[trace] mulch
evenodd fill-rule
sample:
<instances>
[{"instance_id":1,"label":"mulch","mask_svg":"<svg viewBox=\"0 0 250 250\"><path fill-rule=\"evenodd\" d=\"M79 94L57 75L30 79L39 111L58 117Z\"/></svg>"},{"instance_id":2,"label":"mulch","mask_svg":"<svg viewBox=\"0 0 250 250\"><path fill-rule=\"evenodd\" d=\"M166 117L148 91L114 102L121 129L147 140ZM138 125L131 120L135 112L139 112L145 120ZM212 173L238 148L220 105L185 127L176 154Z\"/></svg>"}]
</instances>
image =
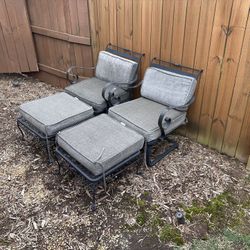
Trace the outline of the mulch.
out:
<instances>
[{"instance_id":1,"label":"mulch","mask_svg":"<svg viewBox=\"0 0 250 250\"><path fill-rule=\"evenodd\" d=\"M82 178L65 167L62 175L58 174L57 164L47 165L46 154L37 141L29 138L23 142L16 125L16 118L18 114L18 106L23 102L50 95L60 90L37 80L16 75L0 75L0 166L0 249L153 249L167 249L172 246L148 235L147 230L138 230L134 232L127 230L124 225L136 223L136 216L138 209L138 205L130 200L142 199L146 194L148 201L159 213L163 214L166 221L174 225L184 234L192 229L193 225L176 225L175 214L181 205L191 205L194 200L205 201L223 192L232 186L244 190L244 179L247 175L244 164L235 159L228 157L179 135L173 135L179 143L179 149L172 153L153 168L148 168L141 163L140 174L136 174L133 166L119 178L109 184L106 194L100 187L98 197L98 209L93 213L90 208L90 200L86 186Z\"/></svg>"}]
</instances>

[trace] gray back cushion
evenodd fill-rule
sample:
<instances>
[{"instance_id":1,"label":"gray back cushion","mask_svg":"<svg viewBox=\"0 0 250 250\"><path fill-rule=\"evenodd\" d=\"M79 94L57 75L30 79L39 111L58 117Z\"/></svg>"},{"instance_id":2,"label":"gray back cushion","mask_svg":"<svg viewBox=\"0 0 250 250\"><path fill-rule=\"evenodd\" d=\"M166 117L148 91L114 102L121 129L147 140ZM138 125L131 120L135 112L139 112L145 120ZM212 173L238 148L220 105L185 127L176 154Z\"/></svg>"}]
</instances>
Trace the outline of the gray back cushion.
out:
<instances>
[{"instance_id":1,"label":"gray back cushion","mask_svg":"<svg viewBox=\"0 0 250 250\"><path fill-rule=\"evenodd\" d=\"M177 107L182 106L188 103L194 94L197 82L195 78L188 76L175 73L169 71L151 67L146 70L141 89L141 95L144 97L162 104L173 107Z\"/></svg>"},{"instance_id":2,"label":"gray back cushion","mask_svg":"<svg viewBox=\"0 0 250 250\"><path fill-rule=\"evenodd\" d=\"M101 51L98 57L98 61L96 67L96 77L102 80L109 82L115 82L128 83L135 78L138 65L139 64L131 60L118 56L106 51Z\"/></svg>"}]
</instances>

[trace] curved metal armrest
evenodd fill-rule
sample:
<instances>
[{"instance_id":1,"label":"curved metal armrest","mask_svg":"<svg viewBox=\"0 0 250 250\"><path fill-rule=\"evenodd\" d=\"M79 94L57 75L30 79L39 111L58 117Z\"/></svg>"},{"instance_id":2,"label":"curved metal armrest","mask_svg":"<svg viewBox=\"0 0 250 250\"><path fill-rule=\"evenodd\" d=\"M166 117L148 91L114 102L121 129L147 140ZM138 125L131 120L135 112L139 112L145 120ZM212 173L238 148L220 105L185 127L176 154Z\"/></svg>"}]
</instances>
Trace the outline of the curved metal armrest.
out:
<instances>
[{"instance_id":1,"label":"curved metal armrest","mask_svg":"<svg viewBox=\"0 0 250 250\"><path fill-rule=\"evenodd\" d=\"M163 126L164 122L166 126L169 126L171 123L171 118L167 117L166 114L169 111L167 110L163 110L160 115L158 119L158 125L160 128L161 132L161 136L164 137L166 136L165 131Z\"/></svg>"},{"instance_id":2,"label":"curved metal armrest","mask_svg":"<svg viewBox=\"0 0 250 250\"><path fill-rule=\"evenodd\" d=\"M106 84L102 91L102 96L111 106L115 104L119 103L119 98L115 97L115 92L117 89L121 89L125 91L127 91L131 89L136 88L142 84L142 82L139 83L135 85L131 85L136 82L137 78L128 83L116 82L110 82ZM113 103L112 99L115 99L115 103Z\"/></svg>"},{"instance_id":3,"label":"curved metal armrest","mask_svg":"<svg viewBox=\"0 0 250 250\"><path fill-rule=\"evenodd\" d=\"M66 74L67 80L72 84L77 82L79 78L78 74L74 73L73 72L74 69L92 70L96 69L94 68L96 67L86 67L76 66L72 66L67 70ZM73 80L69 77L71 76L73 79Z\"/></svg>"}]
</instances>

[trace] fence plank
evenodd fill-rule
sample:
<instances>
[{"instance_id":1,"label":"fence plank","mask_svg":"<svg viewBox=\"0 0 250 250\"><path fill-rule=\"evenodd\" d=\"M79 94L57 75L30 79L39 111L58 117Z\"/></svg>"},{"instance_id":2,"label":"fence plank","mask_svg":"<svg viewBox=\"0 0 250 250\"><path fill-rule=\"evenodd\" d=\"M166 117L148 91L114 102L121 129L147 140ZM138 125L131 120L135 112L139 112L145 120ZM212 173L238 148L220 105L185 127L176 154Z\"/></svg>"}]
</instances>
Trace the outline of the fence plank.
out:
<instances>
[{"instance_id":1,"label":"fence plank","mask_svg":"<svg viewBox=\"0 0 250 250\"><path fill-rule=\"evenodd\" d=\"M139 0L137 1L133 1L133 24L132 31L133 29L132 44L132 49L135 51L143 53L141 45L142 43L142 1L144 0ZM139 97L140 95L140 88L136 88L134 91L134 95L135 97ZM143 77L143 72L141 67L140 70L139 75L139 79L140 81ZM144 60L144 58L141 59Z\"/></svg>"},{"instance_id":2,"label":"fence plank","mask_svg":"<svg viewBox=\"0 0 250 250\"><path fill-rule=\"evenodd\" d=\"M245 162L247 162L249 154L250 154L250 97L249 97L250 95L248 95L248 101L244 119L242 126L241 132L236 152L236 157L242 161ZM248 74L248 76L248 83L250 79ZM250 93L250 88L249 91Z\"/></svg>"},{"instance_id":3,"label":"fence plank","mask_svg":"<svg viewBox=\"0 0 250 250\"><path fill-rule=\"evenodd\" d=\"M97 0L98 6L97 4L99 22L98 29L99 36L100 42L100 50L104 50L109 42L109 35L110 31L109 24L109 4L108 0Z\"/></svg>"},{"instance_id":4,"label":"fence plank","mask_svg":"<svg viewBox=\"0 0 250 250\"><path fill-rule=\"evenodd\" d=\"M117 7L116 0L109 0L109 17L110 31L110 42L115 45L117 45Z\"/></svg>"},{"instance_id":5,"label":"fence plank","mask_svg":"<svg viewBox=\"0 0 250 250\"><path fill-rule=\"evenodd\" d=\"M160 51L161 49L161 54L160 56L162 60L169 61L171 60L171 55L172 41L173 31L174 11L174 0L164 0L163 3L162 11L163 13L162 19L161 36L161 46Z\"/></svg>"},{"instance_id":6,"label":"fence plank","mask_svg":"<svg viewBox=\"0 0 250 250\"><path fill-rule=\"evenodd\" d=\"M62 40L67 41L72 43L76 43L86 45L91 45L90 41L90 37L88 37L78 36L62 32L60 32L50 29L39 27L40 26L31 25L32 32L38 34Z\"/></svg>"},{"instance_id":7,"label":"fence plank","mask_svg":"<svg viewBox=\"0 0 250 250\"><path fill-rule=\"evenodd\" d=\"M96 64L98 52L100 48L100 40L98 30L98 26L100 21L98 15L97 5L96 0L88 0L89 14L90 18L90 27L91 39L91 43L93 59L93 63Z\"/></svg>"},{"instance_id":8,"label":"fence plank","mask_svg":"<svg viewBox=\"0 0 250 250\"><path fill-rule=\"evenodd\" d=\"M213 120L210 135L209 146L218 150L221 151L224 135L226 128L226 123L232 96L234 87L235 80L238 68L239 61L241 53L242 45L244 37L246 25L249 9L249 0L234 0L232 12L229 26L232 30L232 34L228 35L222 69L222 73L218 84L218 91Z\"/></svg>"},{"instance_id":9,"label":"fence plank","mask_svg":"<svg viewBox=\"0 0 250 250\"><path fill-rule=\"evenodd\" d=\"M152 6L152 14L151 33L151 39L150 44L151 42L150 51L150 57L153 58L155 57L160 58L161 50L160 52L161 36L161 32L163 8L162 9L163 1L161 0L157 0Z\"/></svg>"},{"instance_id":10,"label":"fence plank","mask_svg":"<svg viewBox=\"0 0 250 250\"><path fill-rule=\"evenodd\" d=\"M0 67L0 72L24 72L37 71L38 69L36 58L35 50L34 46L27 13L26 9L26 5L24 0L17 1L13 0L0 0L0 21L1 33L0 37L1 45L3 52L1 60L3 60L7 66Z\"/></svg>"},{"instance_id":11,"label":"fence plank","mask_svg":"<svg viewBox=\"0 0 250 250\"><path fill-rule=\"evenodd\" d=\"M248 23L245 35L238 72L235 83L235 86L230 107L225 135L222 150L222 152L227 154L234 157L236 151L237 145L239 138L244 117L247 104L248 96L250 89L250 60L249 62L250 54L250 19L248 16Z\"/></svg>"},{"instance_id":12,"label":"fence plank","mask_svg":"<svg viewBox=\"0 0 250 250\"><path fill-rule=\"evenodd\" d=\"M214 109L217 96L218 83L221 76L222 70L222 64L224 56L226 43L226 35L224 31L228 26L232 8L233 0L221 0L217 2L215 14L215 19L213 27L211 44L208 63L206 82L204 88L204 93L203 97L201 114L200 119L198 141L206 145L209 143L210 130L212 125Z\"/></svg>"},{"instance_id":13,"label":"fence plank","mask_svg":"<svg viewBox=\"0 0 250 250\"><path fill-rule=\"evenodd\" d=\"M197 40L198 31L200 15L201 7L201 0L189 0L187 3L186 17L185 26L182 57L181 64L192 68L194 67L194 63L196 50ZM183 135L187 134L186 133L186 126L182 126L179 130L179 132ZM189 126L192 126L192 121L190 118L190 122ZM190 113L189 111L188 116L189 118Z\"/></svg>"},{"instance_id":14,"label":"fence plank","mask_svg":"<svg viewBox=\"0 0 250 250\"><path fill-rule=\"evenodd\" d=\"M175 62L176 63L181 64L183 51L184 38L185 24L186 20L187 4L187 0L176 0L175 3L174 10L174 14L173 33L172 39L171 56L171 61Z\"/></svg>"},{"instance_id":15,"label":"fence plank","mask_svg":"<svg viewBox=\"0 0 250 250\"><path fill-rule=\"evenodd\" d=\"M199 82L197 87L196 94L195 93L196 98L195 103L191 106L188 114L189 120L189 124L187 128L186 135L192 139L197 140L198 133L199 129L199 123L201 108L203 97L203 93L206 76L207 71L207 67L209 52L211 41L212 30L215 11L216 0L210 1L202 1L200 17L198 34L195 59L194 67L198 69L202 69L203 71Z\"/></svg>"},{"instance_id":16,"label":"fence plank","mask_svg":"<svg viewBox=\"0 0 250 250\"><path fill-rule=\"evenodd\" d=\"M150 51L151 45L150 41L151 33L152 12L152 0L147 0L149 1L142 1L142 42L141 44L142 52L146 54L142 63L142 70L144 73L149 64L150 60Z\"/></svg>"},{"instance_id":17,"label":"fence plank","mask_svg":"<svg viewBox=\"0 0 250 250\"><path fill-rule=\"evenodd\" d=\"M125 0L117 0L117 42L118 46L123 47L125 47L125 28ZM112 32L111 29L110 31Z\"/></svg>"}]
</instances>

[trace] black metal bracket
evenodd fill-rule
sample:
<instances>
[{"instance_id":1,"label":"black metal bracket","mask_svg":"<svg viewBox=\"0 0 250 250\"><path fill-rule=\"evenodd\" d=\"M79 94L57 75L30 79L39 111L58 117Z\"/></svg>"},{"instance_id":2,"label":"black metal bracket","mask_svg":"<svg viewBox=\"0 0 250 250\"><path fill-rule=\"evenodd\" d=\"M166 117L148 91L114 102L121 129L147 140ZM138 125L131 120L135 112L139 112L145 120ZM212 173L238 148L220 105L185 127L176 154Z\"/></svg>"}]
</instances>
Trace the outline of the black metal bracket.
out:
<instances>
[{"instance_id":1,"label":"black metal bracket","mask_svg":"<svg viewBox=\"0 0 250 250\"><path fill-rule=\"evenodd\" d=\"M164 111L162 111L159 117L158 121L158 125L160 128L161 132L161 136L163 137L167 136L165 134L164 126L163 128L163 122L167 125L165 126L169 126L171 123L171 118L167 117L166 116L166 112L167 114L168 110Z\"/></svg>"},{"instance_id":2,"label":"black metal bracket","mask_svg":"<svg viewBox=\"0 0 250 250\"><path fill-rule=\"evenodd\" d=\"M122 47L117 46L110 43L108 43L105 50L112 53L126 58L134 61L138 63L139 64L142 59L145 55L145 53L142 53L136 52L132 50Z\"/></svg>"},{"instance_id":3,"label":"black metal bracket","mask_svg":"<svg viewBox=\"0 0 250 250\"><path fill-rule=\"evenodd\" d=\"M173 71L173 72L181 74L186 75L193 77L198 81L203 71L201 68L201 70L190 67L175 63L176 62L166 61L162 60L155 57L151 61L150 66L154 67L158 67L163 69Z\"/></svg>"},{"instance_id":4,"label":"black metal bracket","mask_svg":"<svg viewBox=\"0 0 250 250\"><path fill-rule=\"evenodd\" d=\"M149 142L145 142L146 144L146 162L147 166L151 167L155 165L157 163L174 150L178 148L178 143L175 141L166 136L164 137L160 137L159 139ZM165 139L169 144L169 145L163 152L159 154L154 156L153 153L153 147L160 142L164 141Z\"/></svg>"},{"instance_id":5,"label":"black metal bracket","mask_svg":"<svg viewBox=\"0 0 250 250\"><path fill-rule=\"evenodd\" d=\"M22 139L25 139L24 133L23 130L24 130L34 137L38 138L38 139L44 143L45 143L47 155L48 157L48 162L49 164L53 163L53 161L51 149L55 144L55 136L48 136L35 128L35 127L30 124L27 120L22 117L18 117L20 118L17 118L17 126L22 135Z\"/></svg>"},{"instance_id":6,"label":"black metal bracket","mask_svg":"<svg viewBox=\"0 0 250 250\"><path fill-rule=\"evenodd\" d=\"M130 95L132 90L142 85L142 81L137 84L135 84L137 80L137 77L129 83L125 83L111 82L106 84L102 91L102 96L106 102L108 107L110 107L121 103L120 97L115 95L115 90L117 89L121 89L128 92Z\"/></svg>"},{"instance_id":7,"label":"black metal bracket","mask_svg":"<svg viewBox=\"0 0 250 250\"><path fill-rule=\"evenodd\" d=\"M91 70L91 71L95 70L95 67L87 67L75 66L76 65L72 66L67 70L66 75L67 80L71 83L69 84L74 84L78 82L79 80L79 75L77 73L73 73L73 70L79 69L86 70Z\"/></svg>"}]
</instances>

